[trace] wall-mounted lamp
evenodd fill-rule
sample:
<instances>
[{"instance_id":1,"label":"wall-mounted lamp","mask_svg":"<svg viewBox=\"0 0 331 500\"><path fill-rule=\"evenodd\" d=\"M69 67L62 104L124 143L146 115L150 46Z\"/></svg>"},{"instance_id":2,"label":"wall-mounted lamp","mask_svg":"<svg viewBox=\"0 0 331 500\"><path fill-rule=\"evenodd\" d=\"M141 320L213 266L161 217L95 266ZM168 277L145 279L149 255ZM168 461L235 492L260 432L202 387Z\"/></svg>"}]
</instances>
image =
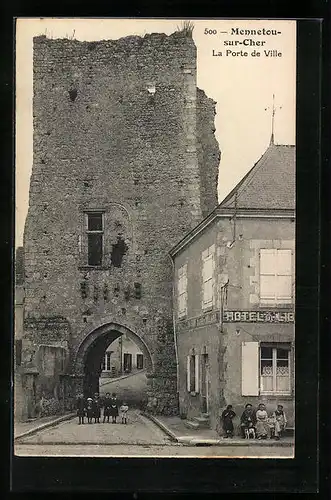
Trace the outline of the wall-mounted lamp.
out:
<instances>
[{"instance_id":1,"label":"wall-mounted lamp","mask_svg":"<svg viewBox=\"0 0 331 500\"><path fill-rule=\"evenodd\" d=\"M240 328L236 328L236 331L235 332L237 336L240 335L241 331L240 333Z\"/></svg>"}]
</instances>

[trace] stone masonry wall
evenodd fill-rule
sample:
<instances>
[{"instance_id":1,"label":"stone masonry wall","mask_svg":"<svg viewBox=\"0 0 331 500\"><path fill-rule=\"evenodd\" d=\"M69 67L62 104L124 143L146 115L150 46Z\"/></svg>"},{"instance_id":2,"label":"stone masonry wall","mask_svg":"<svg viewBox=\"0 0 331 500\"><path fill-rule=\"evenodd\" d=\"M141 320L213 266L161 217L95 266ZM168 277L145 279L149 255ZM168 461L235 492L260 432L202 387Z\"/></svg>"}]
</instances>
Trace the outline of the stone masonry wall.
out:
<instances>
[{"instance_id":1,"label":"stone masonry wall","mask_svg":"<svg viewBox=\"0 0 331 500\"><path fill-rule=\"evenodd\" d=\"M132 36L116 40L89 42L63 39L51 40L42 35L34 39L34 157L30 188L29 208L24 237L25 269L25 310L26 332L31 332L29 321L37 322L52 318L65 318L69 326L62 329L69 351L68 374L74 370L74 359L85 328L109 321L125 325L144 340L152 356L156 359L158 347L158 323L167 324L172 320L172 263L167 251L201 220L203 207L208 204L198 161L196 65L196 48L192 39L180 32L169 36L158 34L147 35L143 38ZM104 218L103 259L100 267L87 266L87 237L85 229L86 211L101 210ZM176 375L173 335L167 334L163 342L172 353L169 362L158 363L156 376L167 379ZM165 407L161 400L169 397L169 391L158 387L156 408ZM217 198L217 182L209 183L210 206ZM42 342L51 345L56 341L45 332ZM141 286L141 299L135 295L135 282ZM36 352L38 346L31 347L31 334L27 333L29 349ZM205 164L203 172L207 179L209 166ZM40 333L33 340L38 344ZM203 159L209 156L205 148Z\"/></svg>"},{"instance_id":2,"label":"stone masonry wall","mask_svg":"<svg viewBox=\"0 0 331 500\"><path fill-rule=\"evenodd\" d=\"M214 134L216 129L215 128L216 102L206 96L205 92L201 89L197 89L197 123L198 145L198 160L200 177L201 195L201 206L203 217L206 217L218 204L217 190L214 189L218 184L219 163L221 157L218 143Z\"/></svg>"}]
</instances>

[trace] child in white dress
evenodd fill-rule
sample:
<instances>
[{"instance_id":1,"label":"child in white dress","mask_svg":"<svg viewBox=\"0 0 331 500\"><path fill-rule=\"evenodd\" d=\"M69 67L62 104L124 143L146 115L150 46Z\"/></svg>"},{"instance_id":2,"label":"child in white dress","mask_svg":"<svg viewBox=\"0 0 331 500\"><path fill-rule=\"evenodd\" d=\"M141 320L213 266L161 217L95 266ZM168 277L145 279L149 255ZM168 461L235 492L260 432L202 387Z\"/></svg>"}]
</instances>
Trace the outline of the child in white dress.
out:
<instances>
[{"instance_id":1,"label":"child in white dress","mask_svg":"<svg viewBox=\"0 0 331 500\"><path fill-rule=\"evenodd\" d=\"M123 424L127 424L127 420L128 406L126 402L123 402L123 403L120 408L121 423Z\"/></svg>"}]
</instances>

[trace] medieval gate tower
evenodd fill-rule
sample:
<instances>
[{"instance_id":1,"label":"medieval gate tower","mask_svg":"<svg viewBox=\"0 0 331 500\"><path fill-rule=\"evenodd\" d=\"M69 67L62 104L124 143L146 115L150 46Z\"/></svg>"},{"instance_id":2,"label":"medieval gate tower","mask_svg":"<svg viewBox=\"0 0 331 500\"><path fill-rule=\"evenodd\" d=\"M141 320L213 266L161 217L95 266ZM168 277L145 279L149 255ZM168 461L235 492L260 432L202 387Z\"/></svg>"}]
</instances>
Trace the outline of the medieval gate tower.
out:
<instances>
[{"instance_id":1,"label":"medieval gate tower","mask_svg":"<svg viewBox=\"0 0 331 500\"><path fill-rule=\"evenodd\" d=\"M34 157L30 188L29 208L24 237L25 293L22 366L26 379L26 388L33 388L38 397L54 397L65 407L69 407L77 391L94 392L101 369L101 360L108 345L123 333L128 334L145 353L149 384L150 410L170 414L176 412L176 348L173 332L173 267L167 251L216 206L219 150L214 134L215 103L196 87L196 48L192 38L182 30L171 35L151 34L143 37L131 36L116 40L88 42L39 36L34 39Z\"/></svg>"}]
</instances>

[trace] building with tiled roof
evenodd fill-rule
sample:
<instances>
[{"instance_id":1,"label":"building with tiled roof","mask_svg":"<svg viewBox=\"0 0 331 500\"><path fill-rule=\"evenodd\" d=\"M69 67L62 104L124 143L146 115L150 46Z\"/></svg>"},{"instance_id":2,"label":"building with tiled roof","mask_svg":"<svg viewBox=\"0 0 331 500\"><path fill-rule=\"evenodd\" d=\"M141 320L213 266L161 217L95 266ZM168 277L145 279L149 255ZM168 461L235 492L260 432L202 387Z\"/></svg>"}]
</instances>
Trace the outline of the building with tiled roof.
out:
<instances>
[{"instance_id":1,"label":"building with tiled roof","mask_svg":"<svg viewBox=\"0 0 331 500\"><path fill-rule=\"evenodd\" d=\"M260 402L265 403L269 415L280 402L284 407L290 428L294 428L294 302L295 280L294 268L295 232L295 146L275 145L272 137L268 148L252 168L214 211L181 240L171 251L175 269L175 330L178 362L180 411L188 426L194 429L203 426L218 428L222 411L231 403L237 415L234 422L235 433L240 433L239 417L248 402L256 408Z\"/></svg>"},{"instance_id":2,"label":"building with tiled roof","mask_svg":"<svg viewBox=\"0 0 331 500\"><path fill-rule=\"evenodd\" d=\"M290 145L275 145L272 141L270 146L252 168L220 204L218 208L234 208L237 202L237 208L244 209L290 209L295 210L295 147Z\"/></svg>"}]
</instances>

